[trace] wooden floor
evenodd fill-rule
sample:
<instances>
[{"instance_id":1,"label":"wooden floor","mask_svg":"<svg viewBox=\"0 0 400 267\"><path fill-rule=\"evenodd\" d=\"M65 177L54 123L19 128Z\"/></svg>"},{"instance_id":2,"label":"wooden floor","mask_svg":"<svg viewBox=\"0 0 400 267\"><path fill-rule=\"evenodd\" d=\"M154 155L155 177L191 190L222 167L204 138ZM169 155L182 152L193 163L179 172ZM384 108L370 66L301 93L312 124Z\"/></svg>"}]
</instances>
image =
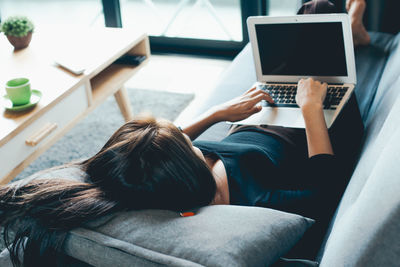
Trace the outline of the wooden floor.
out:
<instances>
[{"instance_id":1,"label":"wooden floor","mask_svg":"<svg viewBox=\"0 0 400 267\"><path fill-rule=\"evenodd\" d=\"M154 90L169 91L183 93L191 93L195 94L195 98L186 110L190 110L194 106L213 89L222 74L230 64L232 60L216 59L212 59L192 56L174 55L152 55L148 64L142 69L130 80L126 83L126 87ZM183 113L178 119L178 121L184 121L189 118L186 118Z\"/></svg>"}]
</instances>

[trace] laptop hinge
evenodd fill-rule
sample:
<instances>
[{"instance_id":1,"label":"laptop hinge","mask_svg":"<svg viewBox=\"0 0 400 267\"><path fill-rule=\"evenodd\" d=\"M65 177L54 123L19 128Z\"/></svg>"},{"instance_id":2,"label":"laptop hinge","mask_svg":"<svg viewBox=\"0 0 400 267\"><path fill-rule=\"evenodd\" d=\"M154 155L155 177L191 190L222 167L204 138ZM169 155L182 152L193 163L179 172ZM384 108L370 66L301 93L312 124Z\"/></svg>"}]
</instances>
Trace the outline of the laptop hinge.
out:
<instances>
[{"instance_id":1,"label":"laptop hinge","mask_svg":"<svg viewBox=\"0 0 400 267\"><path fill-rule=\"evenodd\" d=\"M297 84L297 82L263 82L261 83L270 84ZM345 84L343 83L327 83L330 85L342 86Z\"/></svg>"}]
</instances>

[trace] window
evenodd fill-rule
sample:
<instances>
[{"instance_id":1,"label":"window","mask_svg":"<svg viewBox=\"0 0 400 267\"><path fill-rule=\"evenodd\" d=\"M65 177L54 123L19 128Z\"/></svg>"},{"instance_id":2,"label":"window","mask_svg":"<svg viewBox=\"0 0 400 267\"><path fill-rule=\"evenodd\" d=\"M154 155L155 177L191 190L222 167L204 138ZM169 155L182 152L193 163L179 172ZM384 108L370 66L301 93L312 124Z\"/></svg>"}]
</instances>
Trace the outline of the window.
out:
<instances>
[{"instance_id":1,"label":"window","mask_svg":"<svg viewBox=\"0 0 400 267\"><path fill-rule=\"evenodd\" d=\"M121 9L122 15L121 26L126 27L144 27L151 36L152 51L184 52L230 56L236 55L248 42L248 37L246 21L247 17L253 15L294 15L303 2L299 0L179 0L121 0Z\"/></svg>"},{"instance_id":2,"label":"window","mask_svg":"<svg viewBox=\"0 0 400 267\"><path fill-rule=\"evenodd\" d=\"M104 26L104 19L102 5L100 0L77 0L73 1L69 0L0 0L0 14L3 21L7 16L20 15L24 15L30 17L38 29L42 26L60 24L68 25L89 26Z\"/></svg>"},{"instance_id":3,"label":"window","mask_svg":"<svg viewBox=\"0 0 400 267\"><path fill-rule=\"evenodd\" d=\"M126 0L121 2L122 22L123 27L135 27L139 26L145 29L151 35L156 36L175 37L203 39L234 41L242 42L242 30L240 0L171 0L167 1L163 0Z\"/></svg>"},{"instance_id":4,"label":"window","mask_svg":"<svg viewBox=\"0 0 400 267\"><path fill-rule=\"evenodd\" d=\"M150 36L152 51L173 52L181 52L234 57L248 42L248 37L246 21L247 17L253 15L291 15L296 13L302 2L301 0L0 0L0 14L2 18L12 15L28 15L38 28L42 25L51 25L58 24L101 27L105 25L112 27L119 27L140 28L147 32Z\"/></svg>"}]
</instances>

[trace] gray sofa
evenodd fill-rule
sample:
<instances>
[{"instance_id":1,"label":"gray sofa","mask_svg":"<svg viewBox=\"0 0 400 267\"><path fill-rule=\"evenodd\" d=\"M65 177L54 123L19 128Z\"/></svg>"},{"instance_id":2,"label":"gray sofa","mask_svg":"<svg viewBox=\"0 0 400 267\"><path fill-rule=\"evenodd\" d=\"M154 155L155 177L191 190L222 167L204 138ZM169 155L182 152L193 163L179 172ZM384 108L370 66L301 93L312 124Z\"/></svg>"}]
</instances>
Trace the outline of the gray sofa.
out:
<instances>
[{"instance_id":1,"label":"gray sofa","mask_svg":"<svg viewBox=\"0 0 400 267\"><path fill-rule=\"evenodd\" d=\"M400 96L400 50L399 43L400 35L395 36L381 33L371 33L372 42L370 46L356 49L356 62L358 83L356 89L356 94L365 127L365 136L360 157L353 174L330 226L316 261L320 262L320 266L400 266ZM210 106L220 103L240 94L256 80L253 59L249 44L236 58L209 98L198 106L198 114L204 111ZM199 138L218 140L226 134L228 126L221 123L212 127Z\"/></svg>"},{"instance_id":2,"label":"gray sofa","mask_svg":"<svg viewBox=\"0 0 400 267\"><path fill-rule=\"evenodd\" d=\"M400 102L400 48L398 44L400 35L396 36L373 32L371 46L356 49L356 58L358 83L356 93L366 130L361 154L351 179L325 237L315 262L298 260L292 261L281 259L312 224L312 220L303 217L262 208L229 206L212 206L197 210L195 216L181 219L178 214L168 211L139 211L115 214L94 221L69 233L64 249L68 266L158 266L162 265L175 266L266 266L274 263L279 266L332 266L399 266L400 262ZM213 106L240 94L252 85L256 79L250 46L247 46L235 59L218 84L206 100L197 106L191 116L195 116ZM61 177L85 180L85 174L75 168L62 168L33 175L31 179L42 177ZM220 122L208 130L198 139L218 140L224 137L228 130L228 125ZM0 255L0 266L10 266L8 253L5 249Z\"/></svg>"}]
</instances>

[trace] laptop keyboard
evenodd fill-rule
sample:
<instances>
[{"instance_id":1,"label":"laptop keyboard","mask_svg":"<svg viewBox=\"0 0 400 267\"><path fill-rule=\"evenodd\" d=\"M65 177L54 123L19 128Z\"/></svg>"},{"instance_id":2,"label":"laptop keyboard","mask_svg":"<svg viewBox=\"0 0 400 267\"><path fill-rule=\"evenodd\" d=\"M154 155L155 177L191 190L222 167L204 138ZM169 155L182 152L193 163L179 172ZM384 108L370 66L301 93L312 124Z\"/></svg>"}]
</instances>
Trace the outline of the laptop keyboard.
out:
<instances>
[{"instance_id":1,"label":"laptop keyboard","mask_svg":"<svg viewBox=\"0 0 400 267\"><path fill-rule=\"evenodd\" d=\"M273 99L275 103L271 104L266 101L262 101L262 106L287 107L298 107L296 103L295 98L297 90L297 84L289 85L279 85L263 84L259 84L258 88L267 92L268 92ZM324 103L324 109L336 109L342 99L349 88L342 86L328 86L327 94Z\"/></svg>"}]
</instances>

